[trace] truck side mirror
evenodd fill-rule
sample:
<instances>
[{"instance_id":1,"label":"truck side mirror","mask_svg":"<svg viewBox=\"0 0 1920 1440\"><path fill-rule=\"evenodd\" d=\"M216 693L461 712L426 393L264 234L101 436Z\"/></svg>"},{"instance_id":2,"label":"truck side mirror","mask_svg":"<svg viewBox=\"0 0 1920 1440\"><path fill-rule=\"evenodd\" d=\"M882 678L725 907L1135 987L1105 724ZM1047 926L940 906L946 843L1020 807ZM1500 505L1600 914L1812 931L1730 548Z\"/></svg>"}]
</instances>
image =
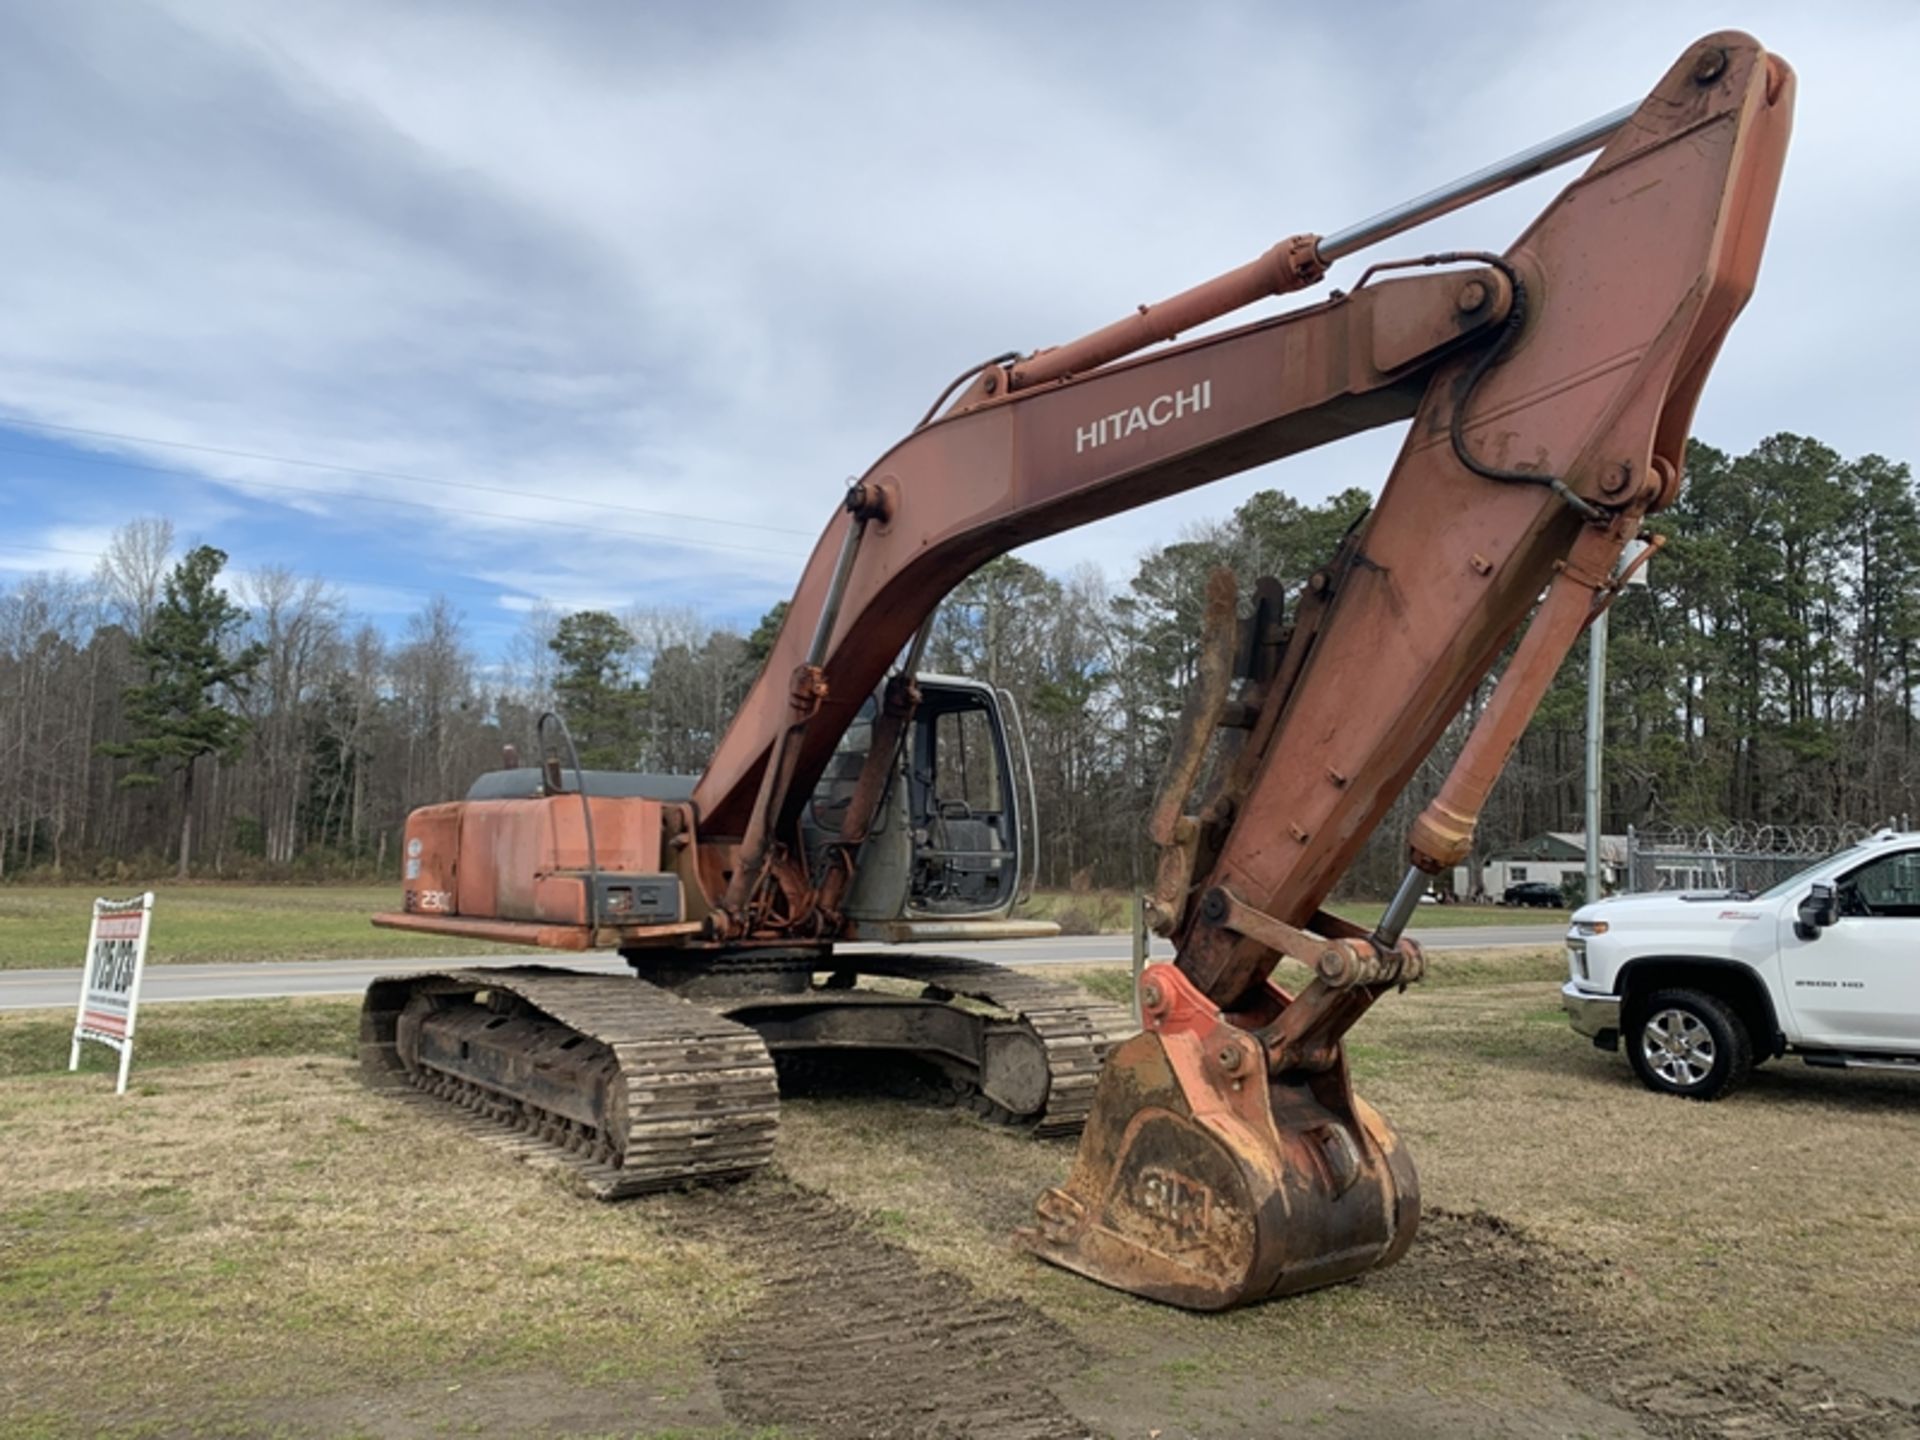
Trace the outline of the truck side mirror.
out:
<instances>
[{"instance_id":1,"label":"truck side mirror","mask_svg":"<svg viewBox=\"0 0 1920 1440\"><path fill-rule=\"evenodd\" d=\"M1832 885L1816 884L1799 904L1795 932L1803 940L1817 939L1821 930L1834 925L1839 917L1836 891Z\"/></svg>"}]
</instances>

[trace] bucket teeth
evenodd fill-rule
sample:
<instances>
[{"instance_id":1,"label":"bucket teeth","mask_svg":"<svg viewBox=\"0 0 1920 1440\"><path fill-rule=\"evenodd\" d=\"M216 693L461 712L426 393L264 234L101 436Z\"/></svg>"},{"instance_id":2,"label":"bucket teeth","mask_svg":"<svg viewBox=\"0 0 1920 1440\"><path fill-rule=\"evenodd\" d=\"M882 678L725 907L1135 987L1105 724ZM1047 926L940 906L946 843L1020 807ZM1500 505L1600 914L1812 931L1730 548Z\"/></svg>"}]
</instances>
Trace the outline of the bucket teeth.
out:
<instances>
[{"instance_id":1,"label":"bucket teeth","mask_svg":"<svg viewBox=\"0 0 1920 1440\"><path fill-rule=\"evenodd\" d=\"M1054 1264L1131 1293L1192 1309L1219 1310L1346 1280L1399 1259L1412 1240L1419 1212L1416 1174L1393 1129L1350 1090L1343 1065L1296 1081L1267 1081L1263 1067L1222 1068L1219 1056L1246 1036L1205 1006L1212 1022L1142 1034L1116 1049L1106 1062L1068 1181L1038 1198L1033 1224L1017 1236L1025 1249Z\"/></svg>"}]
</instances>

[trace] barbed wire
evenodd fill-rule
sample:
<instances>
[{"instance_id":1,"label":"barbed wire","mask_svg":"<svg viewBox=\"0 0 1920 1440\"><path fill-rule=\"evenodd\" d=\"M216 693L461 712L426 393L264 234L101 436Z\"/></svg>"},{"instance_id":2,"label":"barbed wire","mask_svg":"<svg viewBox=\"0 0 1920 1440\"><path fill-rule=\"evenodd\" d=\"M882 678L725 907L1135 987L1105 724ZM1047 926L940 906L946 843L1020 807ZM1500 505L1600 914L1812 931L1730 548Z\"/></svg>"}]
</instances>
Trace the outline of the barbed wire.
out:
<instances>
[{"instance_id":1,"label":"barbed wire","mask_svg":"<svg viewBox=\"0 0 1920 1440\"><path fill-rule=\"evenodd\" d=\"M1678 853L1731 856L1736 855L1818 858L1855 843L1872 833L1875 827L1857 824L1822 824L1788 825L1736 823L1722 826L1656 827L1635 830L1633 847L1640 853Z\"/></svg>"},{"instance_id":2,"label":"barbed wire","mask_svg":"<svg viewBox=\"0 0 1920 1440\"><path fill-rule=\"evenodd\" d=\"M1818 861L1866 838L1875 828L1859 824L1816 824L1786 825L1739 823L1715 826L1664 826L1631 831L1624 888L1631 891L1728 891L1761 893ZM1904 819L1889 822L1906 829Z\"/></svg>"}]
</instances>

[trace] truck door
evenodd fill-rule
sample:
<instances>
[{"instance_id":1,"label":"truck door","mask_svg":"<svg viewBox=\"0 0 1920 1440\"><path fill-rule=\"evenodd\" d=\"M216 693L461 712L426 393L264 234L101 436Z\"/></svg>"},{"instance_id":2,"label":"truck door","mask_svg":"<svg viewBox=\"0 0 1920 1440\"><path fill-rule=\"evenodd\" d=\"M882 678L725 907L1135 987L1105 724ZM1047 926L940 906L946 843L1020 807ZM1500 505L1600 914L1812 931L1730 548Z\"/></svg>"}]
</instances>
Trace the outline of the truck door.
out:
<instances>
[{"instance_id":1,"label":"truck door","mask_svg":"<svg viewBox=\"0 0 1920 1440\"><path fill-rule=\"evenodd\" d=\"M1920 1047L1920 916L1920 848L1883 853L1836 880L1839 919L1812 940L1801 940L1792 929L1798 898L1783 912L1781 970L1789 1003L1805 1044L1872 1050L1913 1050Z\"/></svg>"}]
</instances>

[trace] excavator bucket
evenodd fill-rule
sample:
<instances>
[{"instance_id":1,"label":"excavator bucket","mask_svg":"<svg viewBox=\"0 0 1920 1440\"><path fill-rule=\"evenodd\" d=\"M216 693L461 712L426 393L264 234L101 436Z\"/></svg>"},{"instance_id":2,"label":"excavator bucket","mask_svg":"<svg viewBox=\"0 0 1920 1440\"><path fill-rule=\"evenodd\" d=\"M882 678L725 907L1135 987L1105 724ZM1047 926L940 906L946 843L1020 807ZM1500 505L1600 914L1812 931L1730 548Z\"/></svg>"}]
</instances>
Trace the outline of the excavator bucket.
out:
<instances>
[{"instance_id":1,"label":"excavator bucket","mask_svg":"<svg viewBox=\"0 0 1920 1440\"><path fill-rule=\"evenodd\" d=\"M1019 1233L1021 1243L1041 1258L1116 1288L1190 1309L1221 1310L1334 1283L1394 1262L1409 1249L1418 1223L1418 1183L1411 1160L1390 1125L1352 1092L1344 1059L1298 1083L1269 1082L1263 1048L1250 1032L1233 1024L1172 965L1155 965L1142 979L1144 1031L1109 1054L1069 1179L1039 1198L1036 1225Z\"/></svg>"}]
</instances>

